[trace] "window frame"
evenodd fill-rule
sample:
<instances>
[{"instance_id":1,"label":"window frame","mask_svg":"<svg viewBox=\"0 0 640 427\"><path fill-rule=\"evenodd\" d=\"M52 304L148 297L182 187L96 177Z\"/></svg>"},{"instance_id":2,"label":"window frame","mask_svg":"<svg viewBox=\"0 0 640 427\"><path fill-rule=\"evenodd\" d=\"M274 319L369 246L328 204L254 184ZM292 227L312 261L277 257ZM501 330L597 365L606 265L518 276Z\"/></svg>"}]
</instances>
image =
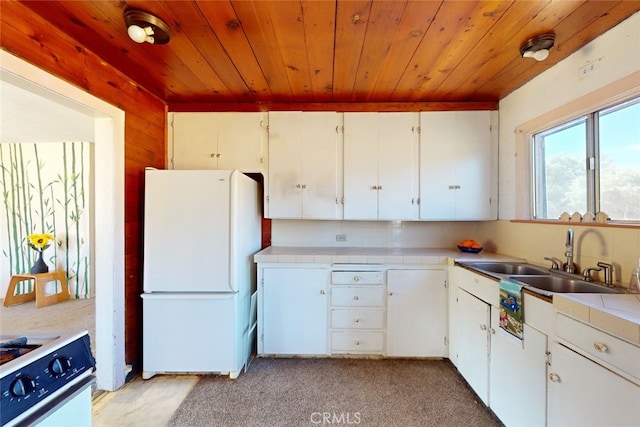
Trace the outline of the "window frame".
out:
<instances>
[{"instance_id":1,"label":"window frame","mask_svg":"<svg viewBox=\"0 0 640 427\"><path fill-rule=\"evenodd\" d=\"M536 216L541 207L537 188L546 188L543 182L546 178L545 174L539 174L545 153L540 153L538 146L540 138L565 130L575 125L584 123L585 129L585 148L583 153L585 157L586 202L587 210L595 214L601 210L600 161L600 118L603 113L607 114L612 113L633 105L640 104L640 95L635 94L623 99L617 98L594 109L560 120L556 123L529 134L530 171L529 175L531 198L529 218L535 221L554 221L554 218L542 218ZM631 224L640 224L640 218L630 220L610 219L608 223Z\"/></svg>"},{"instance_id":2,"label":"window frame","mask_svg":"<svg viewBox=\"0 0 640 427\"><path fill-rule=\"evenodd\" d=\"M640 70L610 83L592 91L586 93L543 113L525 120L514 128L515 160L513 181L514 189L512 202L514 209L514 215L509 221L516 222L534 222L552 224L565 224L557 219L533 219L533 198L532 183L533 171L531 167L532 149L531 138L534 134L561 124L572 119L596 110L605 109L614 105L633 98L640 97L640 86L638 82ZM591 223L587 225L598 227L603 226L607 227L634 228L640 227L640 222L620 222L612 221L604 224L598 223Z\"/></svg>"}]
</instances>

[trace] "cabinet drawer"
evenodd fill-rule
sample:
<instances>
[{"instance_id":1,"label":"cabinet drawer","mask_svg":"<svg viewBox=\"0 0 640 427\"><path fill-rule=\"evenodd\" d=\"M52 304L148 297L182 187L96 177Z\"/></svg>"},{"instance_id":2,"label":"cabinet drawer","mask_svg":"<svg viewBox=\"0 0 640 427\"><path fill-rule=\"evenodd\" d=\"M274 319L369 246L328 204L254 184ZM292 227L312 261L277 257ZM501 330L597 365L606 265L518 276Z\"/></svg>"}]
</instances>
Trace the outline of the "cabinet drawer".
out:
<instances>
[{"instance_id":1,"label":"cabinet drawer","mask_svg":"<svg viewBox=\"0 0 640 427\"><path fill-rule=\"evenodd\" d=\"M331 347L334 352L347 352L370 353L382 353L384 345L384 334L382 331L378 332L366 331L333 331L331 335Z\"/></svg>"},{"instance_id":2,"label":"cabinet drawer","mask_svg":"<svg viewBox=\"0 0 640 427\"><path fill-rule=\"evenodd\" d=\"M331 327L337 329L381 329L385 326L384 317L384 312L381 310L359 310L335 309L331 311Z\"/></svg>"},{"instance_id":3,"label":"cabinet drawer","mask_svg":"<svg viewBox=\"0 0 640 427\"><path fill-rule=\"evenodd\" d=\"M383 284L383 273L378 271L334 271L332 274L332 284L342 285L373 284Z\"/></svg>"},{"instance_id":4,"label":"cabinet drawer","mask_svg":"<svg viewBox=\"0 0 640 427\"><path fill-rule=\"evenodd\" d=\"M596 329L588 325L558 313L556 325L556 329L557 335L572 344L578 347L585 352L631 375L636 378L640 379L640 347L635 346L627 342Z\"/></svg>"},{"instance_id":5,"label":"cabinet drawer","mask_svg":"<svg viewBox=\"0 0 640 427\"><path fill-rule=\"evenodd\" d=\"M331 305L336 306L363 307L383 307L384 297L383 287L379 286L374 287L346 287L342 288L332 287L331 292Z\"/></svg>"}]
</instances>

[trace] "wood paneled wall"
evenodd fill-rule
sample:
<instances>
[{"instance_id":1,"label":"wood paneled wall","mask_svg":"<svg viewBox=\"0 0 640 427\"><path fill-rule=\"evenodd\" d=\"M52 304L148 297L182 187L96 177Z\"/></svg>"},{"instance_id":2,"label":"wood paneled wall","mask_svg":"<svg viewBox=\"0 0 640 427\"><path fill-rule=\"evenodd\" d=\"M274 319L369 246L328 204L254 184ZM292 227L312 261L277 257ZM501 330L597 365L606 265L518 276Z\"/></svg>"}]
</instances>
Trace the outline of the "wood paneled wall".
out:
<instances>
[{"instance_id":1,"label":"wood paneled wall","mask_svg":"<svg viewBox=\"0 0 640 427\"><path fill-rule=\"evenodd\" d=\"M164 168L166 152L166 103L138 85L92 52L85 49L80 42L66 36L42 18L20 3L3 0L0 5L0 44L1 48L125 111L125 327L125 361L137 370L141 367L142 337L142 304L140 296L142 289L142 237L144 168L148 166Z\"/></svg>"}]
</instances>

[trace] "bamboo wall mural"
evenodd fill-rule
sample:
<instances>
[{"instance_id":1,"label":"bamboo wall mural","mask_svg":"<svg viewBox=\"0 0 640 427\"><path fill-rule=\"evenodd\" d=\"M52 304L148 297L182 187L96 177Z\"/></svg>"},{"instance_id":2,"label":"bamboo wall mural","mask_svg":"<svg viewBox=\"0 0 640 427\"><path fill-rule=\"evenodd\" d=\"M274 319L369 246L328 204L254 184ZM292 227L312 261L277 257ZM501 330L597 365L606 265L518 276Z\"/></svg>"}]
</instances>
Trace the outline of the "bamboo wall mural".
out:
<instances>
[{"instance_id":1,"label":"bamboo wall mural","mask_svg":"<svg viewBox=\"0 0 640 427\"><path fill-rule=\"evenodd\" d=\"M90 196L88 192L91 187L90 154L91 146L90 142L63 142L58 143L0 143L0 149L2 205L3 209L2 221L2 261L3 283L7 284L12 274L28 273L37 258L38 252L29 248L26 237L35 233L47 233L54 236L56 242L43 252L49 271L62 270L66 272L70 293L77 298L91 297L90 270ZM23 281L18 292L31 291L32 281Z\"/></svg>"}]
</instances>

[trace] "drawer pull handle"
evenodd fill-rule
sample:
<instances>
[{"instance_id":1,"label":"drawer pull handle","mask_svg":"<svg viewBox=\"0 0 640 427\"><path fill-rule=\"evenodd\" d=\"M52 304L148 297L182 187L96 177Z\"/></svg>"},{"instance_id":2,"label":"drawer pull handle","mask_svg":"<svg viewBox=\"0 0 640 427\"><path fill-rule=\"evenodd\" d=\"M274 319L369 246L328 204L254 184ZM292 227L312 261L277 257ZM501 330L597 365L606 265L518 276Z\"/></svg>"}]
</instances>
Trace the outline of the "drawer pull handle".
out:
<instances>
[{"instance_id":1,"label":"drawer pull handle","mask_svg":"<svg viewBox=\"0 0 640 427\"><path fill-rule=\"evenodd\" d=\"M593 346L594 346L595 350L599 352L606 353L608 352L608 348L607 345L600 343L595 342Z\"/></svg>"},{"instance_id":2,"label":"drawer pull handle","mask_svg":"<svg viewBox=\"0 0 640 427\"><path fill-rule=\"evenodd\" d=\"M355 323L359 323L359 318L355 318L354 321Z\"/></svg>"},{"instance_id":3,"label":"drawer pull handle","mask_svg":"<svg viewBox=\"0 0 640 427\"><path fill-rule=\"evenodd\" d=\"M554 373L550 373L549 376L549 380L552 382L559 383L560 381L560 376L558 374Z\"/></svg>"},{"instance_id":4,"label":"drawer pull handle","mask_svg":"<svg viewBox=\"0 0 640 427\"><path fill-rule=\"evenodd\" d=\"M359 301L359 297L356 295L352 298L357 301L358 299Z\"/></svg>"},{"instance_id":5,"label":"drawer pull handle","mask_svg":"<svg viewBox=\"0 0 640 427\"><path fill-rule=\"evenodd\" d=\"M484 331L487 330L487 325L483 324L481 324L480 327L480 329Z\"/></svg>"}]
</instances>

